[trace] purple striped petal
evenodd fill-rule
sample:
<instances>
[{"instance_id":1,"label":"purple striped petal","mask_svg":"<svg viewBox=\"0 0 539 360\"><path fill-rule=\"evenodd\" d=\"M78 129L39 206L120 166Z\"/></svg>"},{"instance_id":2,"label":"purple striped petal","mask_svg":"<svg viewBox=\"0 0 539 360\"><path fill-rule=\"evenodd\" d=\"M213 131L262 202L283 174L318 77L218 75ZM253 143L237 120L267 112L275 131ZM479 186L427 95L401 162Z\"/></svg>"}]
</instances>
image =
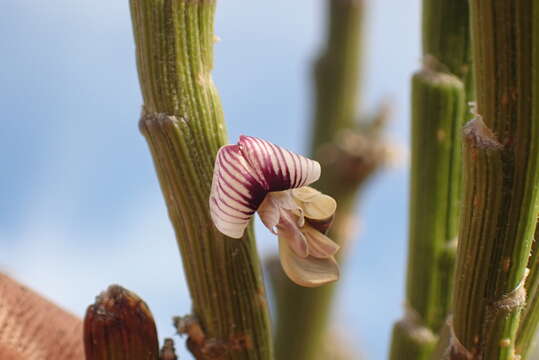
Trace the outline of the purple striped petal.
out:
<instances>
[{"instance_id":1,"label":"purple striped petal","mask_svg":"<svg viewBox=\"0 0 539 360\"><path fill-rule=\"evenodd\" d=\"M268 192L282 191L307 185L317 180L320 175L320 167L319 163L301 156L258 138L246 136L241 136L238 144L223 146L217 154L210 197L210 213L215 226L224 234L230 237L241 238L253 213L257 210Z\"/></svg>"},{"instance_id":2,"label":"purple striped petal","mask_svg":"<svg viewBox=\"0 0 539 360\"><path fill-rule=\"evenodd\" d=\"M239 145L244 156L255 172L257 176L263 179L262 185L269 191L281 191L308 185L318 180L320 176L321 169L319 163L289 151L264 140L255 137L245 136L240 137Z\"/></svg>"},{"instance_id":3,"label":"purple striped petal","mask_svg":"<svg viewBox=\"0 0 539 360\"><path fill-rule=\"evenodd\" d=\"M217 155L214 171L210 199L210 213L213 221L218 230L229 237L236 238L241 238L253 214L263 200L267 192L261 185L253 170L244 158L238 145L228 145L221 147Z\"/></svg>"}]
</instances>

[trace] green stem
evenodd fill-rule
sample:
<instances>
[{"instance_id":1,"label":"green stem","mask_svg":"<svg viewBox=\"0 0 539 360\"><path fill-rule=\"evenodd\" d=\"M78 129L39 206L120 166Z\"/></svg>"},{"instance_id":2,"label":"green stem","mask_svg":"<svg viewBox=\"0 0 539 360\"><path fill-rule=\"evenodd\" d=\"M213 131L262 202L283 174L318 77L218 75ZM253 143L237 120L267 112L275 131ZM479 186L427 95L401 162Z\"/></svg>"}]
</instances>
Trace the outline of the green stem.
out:
<instances>
[{"instance_id":1,"label":"green stem","mask_svg":"<svg viewBox=\"0 0 539 360\"><path fill-rule=\"evenodd\" d=\"M528 267L530 271L525 284L527 295L526 305L522 311L521 320L517 334L515 350L520 354L522 359L526 359L528 357L528 353L532 350L532 345L536 337L539 324L539 238L539 226L537 226L535 231L534 240L530 257L528 261Z\"/></svg>"},{"instance_id":2,"label":"green stem","mask_svg":"<svg viewBox=\"0 0 539 360\"><path fill-rule=\"evenodd\" d=\"M390 359L429 359L434 349L440 332L451 306L461 192L461 141L460 130L468 111L464 103L473 97L470 67L471 63L467 0L423 0L423 43L424 69L414 75L412 82L412 158L411 162L409 242L406 295L406 313L403 319L396 323L393 332Z\"/></svg>"},{"instance_id":3,"label":"green stem","mask_svg":"<svg viewBox=\"0 0 539 360\"><path fill-rule=\"evenodd\" d=\"M315 158L321 162L323 169L322 178L314 185L317 189L334 197L338 204L335 220L329 234L332 239L342 245L346 244L353 234L354 212L358 193L362 185L384 160L386 148L380 143L380 134L386 112L382 113L371 123L357 124L357 114L359 102L360 47L364 8L364 0L327 0L327 12L328 30L326 46L314 66L315 94L315 108L313 124L312 152ZM274 289L278 300L276 340L276 360L311 360L324 357L322 349L328 340L327 331L331 303L336 287L335 283L324 287L307 289L295 285L288 281L274 279L273 283L278 284ZM341 260L346 249L340 251Z\"/></svg>"},{"instance_id":4,"label":"green stem","mask_svg":"<svg viewBox=\"0 0 539 360\"><path fill-rule=\"evenodd\" d=\"M407 304L420 318L428 328L437 333L448 313L451 298L452 272L456 242L458 208L460 199L460 147L459 134L465 107L464 102L464 89L461 81L454 76L425 70L414 75L412 89L412 151L410 221L410 241L407 288Z\"/></svg>"},{"instance_id":5,"label":"green stem","mask_svg":"<svg viewBox=\"0 0 539 360\"><path fill-rule=\"evenodd\" d=\"M314 66L315 96L314 126L312 140L312 149L315 153L321 145L333 142L336 133L343 129L355 128L358 106L361 57L361 38L364 10L364 0L327 0L327 33L326 46Z\"/></svg>"},{"instance_id":6,"label":"green stem","mask_svg":"<svg viewBox=\"0 0 539 360\"><path fill-rule=\"evenodd\" d=\"M455 0L451 1L443 0L423 0L422 21L422 37L423 55L431 59L431 64L437 71L452 74L459 78L464 82L467 96L467 100L474 99L471 47L471 41L469 23L469 5L467 0Z\"/></svg>"},{"instance_id":7,"label":"green stem","mask_svg":"<svg viewBox=\"0 0 539 360\"><path fill-rule=\"evenodd\" d=\"M140 128L149 145L182 257L186 277L193 303L193 312L204 334L197 334L195 343L197 358L242 359L272 359L272 349L267 305L253 233L249 230L241 240L227 238L216 230L210 219L208 203L215 155L219 147L227 142L221 105L210 75L213 58L215 0L130 0L136 47L138 71L144 103Z\"/></svg>"},{"instance_id":8,"label":"green stem","mask_svg":"<svg viewBox=\"0 0 539 360\"><path fill-rule=\"evenodd\" d=\"M428 359L437 341L436 335L442 326L450 308L453 269L456 241L458 208L460 199L460 147L459 134L465 107L464 100L464 88L462 82L455 76L425 69L414 76L412 83L412 149L409 244L408 273L406 299L406 316L396 324L390 359ZM417 333L430 333L431 336L416 336Z\"/></svg>"},{"instance_id":9,"label":"green stem","mask_svg":"<svg viewBox=\"0 0 539 360\"><path fill-rule=\"evenodd\" d=\"M528 267L530 271L526 284L527 298L526 304L522 314L522 320L518 330L516 342L516 352L521 355L522 360L527 359L530 354L533 347L539 325L539 222L536 227L532 249L528 263ZM536 39L539 33L539 24L537 20L539 17L539 7L535 1L533 8L533 30L532 53L534 64L536 64L539 58L539 46ZM537 70L532 72L532 83L535 101L532 106L532 116L536 119L539 112L537 97L539 79Z\"/></svg>"},{"instance_id":10,"label":"green stem","mask_svg":"<svg viewBox=\"0 0 539 360\"><path fill-rule=\"evenodd\" d=\"M486 0L470 1L477 97L477 117L466 126L464 156L464 197L459 242L455 283L452 359L515 359L515 339L522 306L527 298L524 285L537 214L537 184L539 180L539 121L537 117L539 98L539 79L535 70L539 65L538 55L539 33L536 18L538 2L534 0L510 1Z\"/></svg>"}]
</instances>

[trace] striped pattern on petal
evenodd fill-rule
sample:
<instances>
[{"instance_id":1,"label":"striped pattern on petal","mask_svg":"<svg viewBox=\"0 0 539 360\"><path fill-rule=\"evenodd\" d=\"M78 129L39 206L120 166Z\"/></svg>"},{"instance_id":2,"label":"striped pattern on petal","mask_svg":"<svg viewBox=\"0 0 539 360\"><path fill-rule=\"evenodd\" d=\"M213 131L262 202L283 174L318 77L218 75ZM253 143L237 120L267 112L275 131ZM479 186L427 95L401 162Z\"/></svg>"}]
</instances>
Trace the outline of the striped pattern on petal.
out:
<instances>
[{"instance_id":1,"label":"striped pattern on petal","mask_svg":"<svg viewBox=\"0 0 539 360\"><path fill-rule=\"evenodd\" d=\"M222 147L218 152L215 164L210 199L210 213L213 221L218 230L227 236L234 238L241 238L253 214L264 199L267 192L262 186L259 178L243 156L239 145L228 145Z\"/></svg>"},{"instance_id":2,"label":"striped pattern on petal","mask_svg":"<svg viewBox=\"0 0 539 360\"><path fill-rule=\"evenodd\" d=\"M321 172L320 164L315 161L299 155L264 140L255 137L245 136L241 136L238 144L244 156L254 171L258 179L261 179L262 186L268 191L281 191L308 185L318 180Z\"/></svg>"},{"instance_id":3,"label":"striped pattern on petal","mask_svg":"<svg viewBox=\"0 0 539 360\"><path fill-rule=\"evenodd\" d=\"M246 136L241 136L238 144L223 146L218 152L216 159L210 198L210 213L215 226L225 235L235 238L241 238L253 214L258 208L268 192L282 191L307 185L319 179L321 170L319 163L301 156L258 138Z\"/></svg>"}]
</instances>

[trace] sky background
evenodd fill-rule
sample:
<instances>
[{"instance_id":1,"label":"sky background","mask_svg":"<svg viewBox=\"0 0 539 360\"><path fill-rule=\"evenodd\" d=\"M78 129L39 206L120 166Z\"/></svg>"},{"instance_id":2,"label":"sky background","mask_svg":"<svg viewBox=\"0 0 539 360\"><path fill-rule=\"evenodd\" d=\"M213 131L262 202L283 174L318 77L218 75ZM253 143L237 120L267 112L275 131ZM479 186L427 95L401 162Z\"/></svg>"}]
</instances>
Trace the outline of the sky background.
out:
<instances>
[{"instance_id":1,"label":"sky background","mask_svg":"<svg viewBox=\"0 0 539 360\"><path fill-rule=\"evenodd\" d=\"M134 47L127 1L89 0L4 0L0 17L0 106L3 111L0 142L0 271L4 271L81 317L99 292L116 282L139 294L150 305L158 324L160 338L174 336L171 316L190 313L190 301L184 281L177 248L146 144L137 127L141 101L135 65ZM214 79L222 98L230 138L233 142L241 134L259 136L294 151L306 153L311 110L310 67L324 37L324 0L270 1L219 0L216 18L216 34L222 39L215 47ZM346 329L351 341L370 359L385 359L392 323L401 315L405 278L408 166L405 162L400 167L386 170L371 181L358 209L361 217L361 230L351 247L335 301L333 321L337 328ZM387 137L404 147L408 147L409 79L420 63L420 9L418 0L369 0L365 30L362 111L369 114L383 99L390 99L394 109ZM257 223L258 245L262 256L277 250L277 240ZM181 349L182 360L191 358ZM175 337L179 349L184 342Z\"/></svg>"}]
</instances>

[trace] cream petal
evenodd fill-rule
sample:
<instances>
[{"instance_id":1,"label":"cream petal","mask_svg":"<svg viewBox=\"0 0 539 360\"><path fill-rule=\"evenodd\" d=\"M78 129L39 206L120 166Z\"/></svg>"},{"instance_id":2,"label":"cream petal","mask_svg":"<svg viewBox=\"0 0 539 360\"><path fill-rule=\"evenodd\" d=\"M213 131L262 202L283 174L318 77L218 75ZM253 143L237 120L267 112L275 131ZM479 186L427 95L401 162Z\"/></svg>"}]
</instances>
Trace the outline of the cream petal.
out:
<instances>
[{"instance_id":1,"label":"cream petal","mask_svg":"<svg viewBox=\"0 0 539 360\"><path fill-rule=\"evenodd\" d=\"M304 216L310 219L317 220L321 220L328 219L332 217L336 210L337 205L335 200L331 197L327 195L320 193L318 196L314 197L311 201L303 202L301 206L304 212Z\"/></svg>"},{"instance_id":2,"label":"cream petal","mask_svg":"<svg viewBox=\"0 0 539 360\"><path fill-rule=\"evenodd\" d=\"M243 156L238 145L228 145L222 147L218 152L216 159L209 202L211 218L219 231L228 236L234 238L241 238L252 216L266 196L266 192L255 175L253 170Z\"/></svg>"},{"instance_id":3,"label":"cream petal","mask_svg":"<svg viewBox=\"0 0 539 360\"><path fill-rule=\"evenodd\" d=\"M296 255L289 247L286 239L279 237L279 246L280 258L283 269L289 278L296 284L306 287L317 287L335 281L339 279L339 268L337 263L333 257L322 259L315 258L310 256L303 258Z\"/></svg>"},{"instance_id":4,"label":"cream petal","mask_svg":"<svg viewBox=\"0 0 539 360\"><path fill-rule=\"evenodd\" d=\"M321 169L319 163L315 161L299 155L266 141L255 137L245 136L241 136L238 144L245 158L258 178L261 179L261 183L267 191L279 191L306 186L318 180L320 176Z\"/></svg>"},{"instance_id":5,"label":"cream petal","mask_svg":"<svg viewBox=\"0 0 539 360\"><path fill-rule=\"evenodd\" d=\"M303 202L307 202L311 201L315 198L321 194L321 192L311 187L307 186L302 186L304 187L297 188L292 190L292 194L295 199L300 201Z\"/></svg>"},{"instance_id":6,"label":"cream petal","mask_svg":"<svg viewBox=\"0 0 539 360\"><path fill-rule=\"evenodd\" d=\"M308 250L308 246L307 241L305 237L297 224L297 220L293 217L296 217L285 210L280 209L280 218L278 226L277 224L278 234L279 238L285 239L287 241L288 245L294 252L297 256L302 257L306 257L309 255Z\"/></svg>"},{"instance_id":7,"label":"cream petal","mask_svg":"<svg viewBox=\"0 0 539 360\"><path fill-rule=\"evenodd\" d=\"M307 240L309 255L318 258L328 258L333 256L337 253L340 248L340 246L325 235L308 225L301 229Z\"/></svg>"}]
</instances>

